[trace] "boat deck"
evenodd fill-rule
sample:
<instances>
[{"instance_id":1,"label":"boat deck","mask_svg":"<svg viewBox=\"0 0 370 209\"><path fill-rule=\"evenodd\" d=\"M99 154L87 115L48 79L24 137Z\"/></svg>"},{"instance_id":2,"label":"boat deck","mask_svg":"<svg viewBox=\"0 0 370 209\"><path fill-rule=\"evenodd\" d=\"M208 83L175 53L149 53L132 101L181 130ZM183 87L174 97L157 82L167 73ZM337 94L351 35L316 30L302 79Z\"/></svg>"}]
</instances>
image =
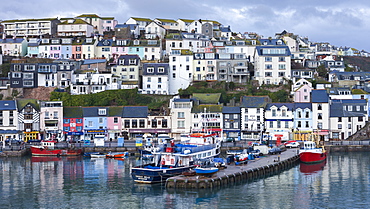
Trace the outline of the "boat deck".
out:
<instances>
[{"instance_id":1,"label":"boat deck","mask_svg":"<svg viewBox=\"0 0 370 209\"><path fill-rule=\"evenodd\" d=\"M270 175L281 171L295 164L299 158L299 149L289 149L277 155L266 155L261 157L254 160L248 160L247 164L236 165L232 163L225 168L220 170L215 174L209 177L199 176L184 176L182 175L169 178L166 182L166 188L211 188L220 185L226 185L232 182L240 181L244 179L247 180L253 178L258 178L262 177L266 175Z\"/></svg>"}]
</instances>

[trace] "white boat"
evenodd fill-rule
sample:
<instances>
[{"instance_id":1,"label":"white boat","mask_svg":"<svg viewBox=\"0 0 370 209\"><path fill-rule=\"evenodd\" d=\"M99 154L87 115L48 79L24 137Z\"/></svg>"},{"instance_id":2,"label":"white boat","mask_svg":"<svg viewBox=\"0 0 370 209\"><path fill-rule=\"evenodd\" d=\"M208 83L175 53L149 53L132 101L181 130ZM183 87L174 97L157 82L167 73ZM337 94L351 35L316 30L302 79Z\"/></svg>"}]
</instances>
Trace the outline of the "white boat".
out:
<instances>
[{"instance_id":1,"label":"white boat","mask_svg":"<svg viewBox=\"0 0 370 209\"><path fill-rule=\"evenodd\" d=\"M200 159L212 158L218 156L220 153L220 142L214 140L213 135L190 135L187 140L182 140L182 143L175 144L173 140L168 145L164 146L160 146L158 151L153 152L154 160L155 163L148 165L140 167L136 167L131 169L131 175L135 182L142 183L157 183L165 181L168 178L173 176L182 174L184 172L188 171L194 167L194 162Z\"/></svg>"},{"instance_id":2,"label":"white boat","mask_svg":"<svg viewBox=\"0 0 370 209\"><path fill-rule=\"evenodd\" d=\"M92 158L106 158L106 154L102 153L91 153L90 156Z\"/></svg>"}]
</instances>

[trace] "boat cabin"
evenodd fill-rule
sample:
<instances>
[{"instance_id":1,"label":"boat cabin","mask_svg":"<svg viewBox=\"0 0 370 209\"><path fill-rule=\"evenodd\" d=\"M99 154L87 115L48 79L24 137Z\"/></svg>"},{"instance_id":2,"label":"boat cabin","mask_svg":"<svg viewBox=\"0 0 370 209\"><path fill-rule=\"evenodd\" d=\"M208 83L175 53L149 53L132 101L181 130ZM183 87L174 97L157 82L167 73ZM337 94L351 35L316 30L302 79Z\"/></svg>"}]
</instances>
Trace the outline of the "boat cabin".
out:
<instances>
[{"instance_id":1,"label":"boat cabin","mask_svg":"<svg viewBox=\"0 0 370 209\"><path fill-rule=\"evenodd\" d=\"M305 141L303 144L303 149L313 149L317 148L316 145L316 143L312 141Z\"/></svg>"}]
</instances>

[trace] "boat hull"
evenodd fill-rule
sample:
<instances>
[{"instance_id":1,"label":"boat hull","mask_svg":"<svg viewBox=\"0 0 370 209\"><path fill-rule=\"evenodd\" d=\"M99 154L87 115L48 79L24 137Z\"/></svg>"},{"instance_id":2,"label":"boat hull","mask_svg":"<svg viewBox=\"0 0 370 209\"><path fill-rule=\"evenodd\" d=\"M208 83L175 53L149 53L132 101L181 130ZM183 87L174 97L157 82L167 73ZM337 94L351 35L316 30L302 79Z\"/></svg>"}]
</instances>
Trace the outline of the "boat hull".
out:
<instances>
[{"instance_id":1,"label":"boat hull","mask_svg":"<svg viewBox=\"0 0 370 209\"><path fill-rule=\"evenodd\" d=\"M138 183L144 183L148 184L159 183L164 182L167 178L182 174L184 172L188 171L193 167L191 166L182 167L170 168L163 168L151 166L146 166L144 167L132 168L131 173L131 175L134 181Z\"/></svg>"},{"instance_id":2,"label":"boat hull","mask_svg":"<svg viewBox=\"0 0 370 209\"><path fill-rule=\"evenodd\" d=\"M327 156L327 154L326 152L322 153L307 152L303 152L301 153L300 154L300 161L303 163L311 164L315 163L319 163L325 161Z\"/></svg>"},{"instance_id":3,"label":"boat hull","mask_svg":"<svg viewBox=\"0 0 370 209\"><path fill-rule=\"evenodd\" d=\"M219 169L217 168L196 168L194 169L196 173L196 174L201 175L211 175L217 172L218 172Z\"/></svg>"},{"instance_id":4,"label":"boat hull","mask_svg":"<svg viewBox=\"0 0 370 209\"><path fill-rule=\"evenodd\" d=\"M49 149L42 147L35 146L31 146L30 148L31 150L31 154L35 156L75 156L83 154L81 149L76 150L66 149Z\"/></svg>"}]
</instances>

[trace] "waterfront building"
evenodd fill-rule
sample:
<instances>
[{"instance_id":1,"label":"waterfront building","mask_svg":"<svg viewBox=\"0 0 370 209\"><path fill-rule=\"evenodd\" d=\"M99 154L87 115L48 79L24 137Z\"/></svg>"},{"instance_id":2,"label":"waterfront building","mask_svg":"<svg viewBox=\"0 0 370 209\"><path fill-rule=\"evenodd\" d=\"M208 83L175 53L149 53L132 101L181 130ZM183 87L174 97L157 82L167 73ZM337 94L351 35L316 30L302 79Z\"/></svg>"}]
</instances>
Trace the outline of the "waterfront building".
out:
<instances>
[{"instance_id":1,"label":"waterfront building","mask_svg":"<svg viewBox=\"0 0 370 209\"><path fill-rule=\"evenodd\" d=\"M171 133L173 138L178 139L180 139L181 135L188 134L191 132L193 126L192 125L192 118L193 114L191 112L193 105L193 101L190 99L182 99L178 97L180 96L175 96L170 100L169 104L171 120L171 127L172 131Z\"/></svg>"},{"instance_id":2,"label":"waterfront building","mask_svg":"<svg viewBox=\"0 0 370 209\"><path fill-rule=\"evenodd\" d=\"M368 120L368 104L367 100L363 99L335 99L330 101L330 116L329 120L330 128L330 139L335 140L344 140L352 135L365 126Z\"/></svg>"},{"instance_id":3,"label":"waterfront building","mask_svg":"<svg viewBox=\"0 0 370 209\"><path fill-rule=\"evenodd\" d=\"M17 126L18 126L18 114L17 105L15 100L1 100L0 103L0 141L4 141L7 139L15 139L19 140L21 136Z\"/></svg>"},{"instance_id":4,"label":"waterfront building","mask_svg":"<svg viewBox=\"0 0 370 209\"><path fill-rule=\"evenodd\" d=\"M192 127L191 132L215 133L219 136L221 136L223 124L223 120L222 113L223 105L220 103L221 93L194 93L192 96L193 101L193 105L191 111L192 116L191 120Z\"/></svg>"},{"instance_id":5,"label":"waterfront building","mask_svg":"<svg viewBox=\"0 0 370 209\"><path fill-rule=\"evenodd\" d=\"M266 133L268 133L270 139L279 141L287 141L293 138L291 135L293 131L293 123L294 113L293 115L294 107L294 103L268 103L265 110L265 123Z\"/></svg>"},{"instance_id":6,"label":"waterfront building","mask_svg":"<svg viewBox=\"0 0 370 209\"><path fill-rule=\"evenodd\" d=\"M70 142L74 142L79 141L83 139L84 132L83 115L83 111L82 107L63 107L63 133L65 137L65 141L66 140Z\"/></svg>"},{"instance_id":7,"label":"waterfront building","mask_svg":"<svg viewBox=\"0 0 370 209\"><path fill-rule=\"evenodd\" d=\"M107 107L82 107L83 113L84 135L84 140L89 140L94 141L95 144L99 144L103 141L106 141L108 138L108 122L109 108Z\"/></svg>"},{"instance_id":8,"label":"waterfront building","mask_svg":"<svg viewBox=\"0 0 370 209\"><path fill-rule=\"evenodd\" d=\"M109 107L108 109L107 126L108 138L111 142L113 140L117 141L118 137L121 136L122 127L122 123L123 107L117 106L119 107Z\"/></svg>"},{"instance_id":9,"label":"waterfront building","mask_svg":"<svg viewBox=\"0 0 370 209\"><path fill-rule=\"evenodd\" d=\"M307 102L301 103L295 102L293 108L293 139L296 140L311 140L310 136L311 136L313 132L312 123L312 116L313 118L312 110L312 104Z\"/></svg>"},{"instance_id":10,"label":"waterfront building","mask_svg":"<svg viewBox=\"0 0 370 209\"><path fill-rule=\"evenodd\" d=\"M27 51L27 55L25 56L32 57L38 57L40 56L39 51L39 47L41 43L41 39L35 38L31 38L29 39L28 40Z\"/></svg>"},{"instance_id":11,"label":"waterfront building","mask_svg":"<svg viewBox=\"0 0 370 209\"><path fill-rule=\"evenodd\" d=\"M21 134L21 139L26 142L29 140L38 140L43 139L40 135L40 106L37 101L38 100L32 99L18 99L17 101L18 119L18 128L22 135Z\"/></svg>"},{"instance_id":12,"label":"waterfront building","mask_svg":"<svg viewBox=\"0 0 370 209\"><path fill-rule=\"evenodd\" d=\"M220 59L216 61L217 65L216 70L217 68L217 80L219 81L223 81L244 84L250 81L249 77L248 64L249 63L245 56L245 54L241 53L224 53L222 54L218 54Z\"/></svg>"},{"instance_id":13,"label":"waterfront building","mask_svg":"<svg viewBox=\"0 0 370 209\"><path fill-rule=\"evenodd\" d=\"M194 55L193 68L193 80L196 81L213 81L218 78L216 77L215 76L215 66L217 66L216 54L212 52L208 53L195 53Z\"/></svg>"},{"instance_id":14,"label":"waterfront building","mask_svg":"<svg viewBox=\"0 0 370 209\"><path fill-rule=\"evenodd\" d=\"M138 136L142 136L145 134L147 135L151 133L155 133L155 129L148 128L148 107L146 106L125 106L124 108L123 106L122 123L122 132L125 140L134 138Z\"/></svg>"},{"instance_id":15,"label":"waterfront building","mask_svg":"<svg viewBox=\"0 0 370 209\"><path fill-rule=\"evenodd\" d=\"M51 140L65 140L65 138L62 129L63 131L63 102L61 101L41 101L40 104L40 134L42 139Z\"/></svg>"},{"instance_id":16,"label":"waterfront building","mask_svg":"<svg viewBox=\"0 0 370 209\"><path fill-rule=\"evenodd\" d=\"M236 141L241 139L241 125L240 127L241 116L240 107L236 106L224 106L222 109L222 114L223 120L222 125L223 123L222 130L223 134L222 137L225 138L232 138Z\"/></svg>"},{"instance_id":17,"label":"waterfront building","mask_svg":"<svg viewBox=\"0 0 370 209\"><path fill-rule=\"evenodd\" d=\"M240 108L241 116L240 114L241 121L240 119L241 127L241 139L250 140L256 140L261 139L261 135L267 128L265 122L265 109L267 105L272 100L267 96L242 96L240 103Z\"/></svg>"},{"instance_id":18,"label":"waterfront building","mask_svg":"<svg viewBox=\"0 0 370 209\"><path fill-rule=\"evenodd\" d=\"M35 82L35 87L43 86L44 87L57 87L58 83L58 77L57 75L59 66L58 63L38 63L40 64L36 64L37 70L37 75L36 73L37 79Z\"/></svg>"},{"instance_id":19,"label":"waterfront building","mask_svg":"<svg viewBox=\"0 0 370 209\"><path fill-rule=\"evenodd\" d=\"M311 91L312 112L313 116L312 118L312 122L313 132L317 134L319 137L320 141L328 141L329 139L329 125L330 109L329 96L326 90L324 89L315 89Z\"/></svg>"}]
</instances>

